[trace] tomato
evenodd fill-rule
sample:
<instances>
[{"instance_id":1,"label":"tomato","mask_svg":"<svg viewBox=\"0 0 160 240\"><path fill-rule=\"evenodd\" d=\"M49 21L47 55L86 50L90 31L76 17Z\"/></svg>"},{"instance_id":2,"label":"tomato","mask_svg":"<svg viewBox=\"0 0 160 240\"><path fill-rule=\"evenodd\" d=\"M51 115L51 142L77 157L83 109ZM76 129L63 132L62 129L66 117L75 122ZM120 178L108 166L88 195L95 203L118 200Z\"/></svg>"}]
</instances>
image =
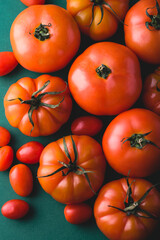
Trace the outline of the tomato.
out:
<instances>
[{"instance_id":1,"label":"tomato","mask_svg":"<svg viewBox=\"0 0 160 240\"><path fill-rule=\"evenodd\" d=\"M19 195L23 197L29 196L32 191L33 187L33 178L32 173L30 169L30 168L23 164L17 164L10 169L9 176L10 183L14 191Z\"/></svg>"},{"instance_id":2,"label":"tomato","mask_svg":"<svg viewBox=\"0 0 160 240\"><path fill-rule=\"evenodd\" d=\"M2 147L6 145L10 142L11 136L10 132L5 128L1 126L0 127L0 147Z\"/></svg>"},{"instance_id":3,"label":"tomato","mask_svg":"<svg viewBox=\"0 0 160 240\"><path fill-rule=\"evenodd\" d=\"M150 236L152 240L151 234L154 230L156 226L159 222L160 212L160 194L153 185L149 182L143 179L136 179L134 180L130 178L126 181L126 178L121 179L112 181L103 186L99 193L94 206L94 213L96 221L99 228L108 239L113 240L143 240Z\"/></svg>"},{"instance_id":4,"label":"tomato","mask_svg":"<svg viewBox=\"0 0 160 240\"><path fill-rule=\"evenodd\" d=\"M2 215L6 217L6 218L13 219L18 219L22 218L28 213L29 209L29 204L23 200L17 199L13 199L8 201L2 206L1 211Z\"/></svg>"},{"instance_id":5,"label":"tomato","mask_svg":"<svg viewBox=\"0 0 160 240\"><path fill-rule=\"evenodd\" d=\"M160 0L142 0L140 1L139 1L127 12L124 23L125 44L136 53L137 56L142 60L149 63L156 64L160 64L160 26L159 22L160 14Z\"/></svg>"},{"instance_id":6,"label":"tomato","mask_svg":"<svg viewBox=\"0 0 160 240\"><path fill-rule=\"evenodd\" d=\"M110 37L116 33L118 27L118 23L123 19L128 9L129 1L127 0L114 0L116 1L108 0L67 0L67 10L71 13L78 24L82 32L88 35L94 40L98 41L106 39Z\"/></svg>"},{"instance_id":7,"label":"tomato","mask_svg":"<svg viewBox=\"0 0 160 240\"><path fill-rule=\"evenodd\" d=\"M26 143L19 148L16 153L16 158L20 161L27 164L34 164L39 162L40 154L41 156L42 151L44 148L43 144L42 144L39 142L35 141L31 141L31 142Z\"/></svg>"},{"instance_id":8,"label":"tomato","mask_svg":"<svg viewBox=\"0 0 160 240\"><path fill-rule=\"evenodd\" d=\"M147 76L144 82L142 96L143 102L145 107L151 110L159 115L160 115L160 68L159 66L156 70Z\"/></svg>"},{"instance_id":9,"label":"tomato","mask_svg":"<svg viewBox=\"0 0 160 240\"><path fill-rule=\"evenodd\" d=\"M72 134L79 135L86 135L93 136L99 133L102 128L103 124L101 120L99 118L92 116L82 116L77 118L72 122L71 127Z\"/></svg>"},{"instance_id":10,"label":"tomato","mask_svg":"<svg viewBox=\"0 0 160 240\"><path fill-rule=\"evenodd\" d=\"M66 123L70 115L72 107L72 101L68 89L67 85L61 78L57 77L53 77L49 75L42 75L35 79L27 77L22 78L15 83L11 85L6 94L4 100L4 104L6 117L12 126L18 128L22 133L26 135L35 137L40 136L44 136L49 135L54 133L65 123Z\"/></svg>"},{"instance_id":11,"label":"tomato","mask_svg":"<svg viewBox=\"0 0 160 240\"><path fill-rule=\"evenodd\" d=\"M69 86L71 93L78 104L86 111L92 114L97 115L114 115L126 110L132 106L138 98L141 92L142 86L141 76L139 63L137 58L131 50L124 46L116 43L108 42L102 42L100 43L96 43L87 48L73 63L70 69L68 79Z\"/></svg>"},{"instance_id":12,"label":"tomato","mask_svg":"<svg viewBox=\"0 0 160 240\"><path fill-rule=\"evenodd\" d=\"M13 161L13 159L14 153L12 147L8 146L3 146L5 147L1 147L0 150L0 171L4 171L8 169L11 165Z\"/></svg>"},{"instance_id":13,"label":"tomato","mask_svg":"<svg viewBox=\"0 0 160 240\"><path fill-rule=\"evenodd\" d=\"M91 206L85 203L79 203L81 204L76 204L66 205L65 209L64 207L64 212L65 218L69 223L74 224L80 224L85 222L89 220L92 216L92 210Z\"/></svg>"},{"instance_id":14,"label":"tomato","mask_svg":"<svg viewBox=\"0 0 160 240\"><path fill-rule=\"evenodd\" d=\"M45 0L20 0L21 2L27 6L35 5L39 4L37 5L40 5L45 3Z\"/></svg>"},{"instance_id":15,"label":"tomato","mask_svg":"<svg viewBox=\"0 0 160 240\"><path fill-rule=\"evenodd\" d=\"M13 23L11 27L10 34L11 43L13 51L19 63L25 68L31 71L46 73L56 71L61 69L65 67L70 61L79 49L80 41L80 32L76 23L71 15L66 10L61 7L54 5L51 4L47 5L34 5L27 8L20 13L16 18Z\"/></svg>"},{"instance_id":16,"label":"tomato","mask_svg":"<svg viewBox=\"0 0 160 240\"><path fill-rule=\"evenodd\" d=\"M106 161L103 154L102 149L100 145L97 141L92 138L88 136L78 136L75 135L71 136L67 136L60 139L47 145L42 152L40 159L40 163L37 174L38 179L42 188L56 200L62 203L68 204L79 203L91 198L100 187L103 183L106 165Z\"/></svg>"},{"instance_id":17,"label":"tomato","mask_svg":"<svg viewBox=\"0 0 160 240\"><path fill-rule=\"evenodd\" d=\"M108 162L115 171L124 175L127 175L130 170L130 177L145 177L150 175L160 170L160 117L156 114L148 110L144 109L133 109L122 113L112 120L106 129L103 136L102 144L104 153Z\"/></svg>"},{"instance_id":18,"label":"tomato","mask_svg":"<svg viewBox=\"0 0 160 240\"><path fill-rule=\"evenodd\" d=\"M3 52L0 52L0 76L2 76L6 75L12 71L18 64L18 62L15 57L13 53L14 52L8 52L10 51L6 52L7 51Z\"/></svg>"}]
</instances>

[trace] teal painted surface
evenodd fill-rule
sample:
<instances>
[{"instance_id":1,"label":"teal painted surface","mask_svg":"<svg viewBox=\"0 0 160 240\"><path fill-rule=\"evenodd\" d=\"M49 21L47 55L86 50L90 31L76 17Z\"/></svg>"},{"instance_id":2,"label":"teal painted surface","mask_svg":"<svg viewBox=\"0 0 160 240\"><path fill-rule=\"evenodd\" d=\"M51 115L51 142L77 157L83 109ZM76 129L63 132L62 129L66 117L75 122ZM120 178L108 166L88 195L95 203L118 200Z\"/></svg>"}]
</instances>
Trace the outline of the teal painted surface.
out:
<instances>
[{"instance_id":1,"label":"teal painted surface","mask_svg":"<svg viewBox=\"0 0 160 240\"><path fill-rule=\"evenodd\" d=\"M67 240L71 239L76 240L108 240L100 231L96 225L94 218L91 219L88 223L77 226L69 224L64 217L63 211L65 205L58 203L49 195L44 192L40 186L36 178L36 173L38 165L30 166L34 177L34 188L33 192L29 197L23 198L18 196L11 188L8 177L9 171L1 172L0 175L0 207L7 201L14 198L26 200L30 205L30 212L24 219L15 221L7 219L0 215L0 240L54 240ZM74 103L70 120L55 134L47 137L32 138L24 135L17 129L10 126L5 116L3 104L3 98L9 87L12 84L21 78L26 76L35 78L39 76L39 73L34 73L24 69L19 65L14 71L4 77L0 77L0 126L6 127L10 131L12 138L10 144L13 148L15 152L24 143L34 140L39 141L45 145L66 135L70 134L70 126L73 119L83 114L87 114ZM27 7L18 0L6 0L4 1L0 0L0 27L1 31L0 38L0 51L11 51L10 36L9 38L11 24L17 15ZM76 56L94 42L87 37L82 35L82 40L80 49ZM119 177L120 176L108 167L106 174L106 178L104 183ZM51 75L60 76L66 81L71 62L66 68L55 73L51 73ZM123 39L122 26L118 32L110 41L120 42L123 43ZM60 6L66 8L66 0L47 0L46 4L55 4ZM110 117L102 117L102 119L105 123L103 131L104 130L112 118ZM101 143L102 132L95 138ZM88 201L93 207L94 199ZM14 164L20 163L14 157ZM144 70L146 66L142 66L144 76L146 73ZM140 106L141 102L137 102L135 106ZM132 0L132 4L136 2Z\"/></svg>"}]
</instances>

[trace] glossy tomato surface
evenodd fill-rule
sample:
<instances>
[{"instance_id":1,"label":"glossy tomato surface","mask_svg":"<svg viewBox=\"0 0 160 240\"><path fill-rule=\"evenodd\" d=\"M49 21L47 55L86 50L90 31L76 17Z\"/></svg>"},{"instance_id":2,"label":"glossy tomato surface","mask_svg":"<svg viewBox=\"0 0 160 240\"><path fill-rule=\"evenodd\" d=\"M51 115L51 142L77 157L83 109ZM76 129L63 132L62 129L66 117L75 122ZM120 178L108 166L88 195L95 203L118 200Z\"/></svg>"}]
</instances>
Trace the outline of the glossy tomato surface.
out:
<instances>
[{"instance_id":1,"label":"glossy tomato surface","mask_svg":"<svg viewBox=\"0 0 160 240\"><path fill-rule=\"evenodd\" d=\"M0 148L0 171L4 171L8 169L11 165L13 161L14 153L13 148L10 146L4 146Z\"/></svg>"},{"instance_id":2,"label":"glossy tomato surface","mask_svg":"<svg viewBox=\"0 0 160 240\"><path fill-rule=\"evenodd\" d=\"M45 0L20 0L21 2L27 6L35 5L39 4L37 5L40 5L45 3Z\"/></svg>"},{"instance_id":3,"label":"glossy tomato surface","mask_svg":"<svg viewBox=\"0 0 160 240\"><path fill-rule=\"evenodd\" d=\"M97 115L115 115L131 107L135 102L138 98L141 92L142 87L140 67L139 62L135 54L128 48L120 44L115 43L111 42L101 42L93 44L89 47L75 60L70 69L68 79L69 87L72 95L81 108L90 113Z\"/></svg>"},{"instance_id":4,"label":"glossy tomato surface","mask_svg":"<svg viewBox=\"0 0 160 240\"><path fill-rule=\"evenodd\" d=\"M0 147L2 147L6 145L10 142L11 136L10 132L5 128L1 126L0 127Z\"/></svg>"},{"instance_id":5,"label":"glossy tomato surface","mask_svg":"<svg viewBox=\"0 0 160 240\"><path fill-rule=\"evenodd\" d=\"M4 52L0 52L0 76L2 76L6 75L12 71L18 64L18 63L15 57L13 52L6 51Z\"/></svg>"}]
</instances>

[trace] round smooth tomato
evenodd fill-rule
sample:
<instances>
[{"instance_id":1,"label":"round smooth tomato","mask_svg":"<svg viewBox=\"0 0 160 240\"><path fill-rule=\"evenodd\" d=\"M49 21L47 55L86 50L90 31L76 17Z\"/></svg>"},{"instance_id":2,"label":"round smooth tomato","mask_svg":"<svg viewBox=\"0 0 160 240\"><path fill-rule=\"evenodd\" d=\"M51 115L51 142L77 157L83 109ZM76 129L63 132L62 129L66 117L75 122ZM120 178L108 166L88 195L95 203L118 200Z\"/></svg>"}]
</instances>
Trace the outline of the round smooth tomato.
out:
<instances>
[{"instance_id":1,"label":"round smooth tomato","mask_svg":"<svg viewBox=\"0 0 160 240\"><path fill-rule=\"evenodd\" d=\"M27 164L34 164L39 162L40 154L41 156L42 151L44 148L43 144L39 143L41 142L34 141L30 141L32 142L28 142L23 145L17 150L16 154L16 158L20 161Z\"/></svg>"},{"instance_id":2,"label":"round smooth tomato","mask_svg":"<svg viewBox=\"0 0 160 240\"><path fill-rule=\"evenodd\" d=\"M2 206L1 211L2 215L6 217L6 218L13 219L18 219L22 218L28 213L29 209L29 204L23 200L17 199L13 199L8 201Z\"/></svg>"},{"instance_id":3,"label":"round smooth tomato","mask_svg":"<svg viewBox=\"0 0 160 240\"><path fill-rule=\"evenodd\" d=\"M103 124L103 122L98 118L94 116L81 116L83 117L79 117L74 120L71 125L71 130L72 134L79 135L86 135L93 136L99 133L102 128Z\"/></svg>"},{"instance_id":4,"label":"round smooth tomato","mask_svg":"<svg viewBox=\"0 0 160 240\"><path fill-rule=\"evenodd\" d=\"M73 63L70 69L68 79L69 87L72 95L81 108L90 113L96 115L114 115L126 110L132 106L138 98L141 92L142 86L140 67L139 62L135 54L128 48L120 44L115 43L111 42L103 42L99 43L96 43L87 48Z\"/></svg>"},{"instance_id":5,"label":"round smooth tomato","mask_svg":"<svg viewBox=\"0 0 160 240\"><path fill-rule=\"evenodd\" d=\"M0 52L0 76L2 76L6 75L12 71L18 64L18 62L15 57L13 52L6 51L4 52Z\"/></svg>"},{"instance_id":6,"label":"round smooth tomato","mask_svg":"<svg viewBox=\"0 0 160 240\"><path fill-rule=\"evenodd\" d=\"M68 204L79 203L84 201L92 197L100 187L102 185L104 178L106 166L106 161L103 154L101 146L97 141L92 138L88 136L80 136L73 135L67 136L60 139L47 145L42 152L40 159L40 163L37 174L38 179L40 184L45 191L49 194L56 200L62 203Z\"/></svg>"},{"instance_id":7,"label":"round smooth tomato","mask_svg":"<svg viewBox=\"0 0 160 240\"><path fill-rule=\"evenodd\" d=\"M41 5L45 3L45 0L20 0L21 2L27 6L35 5L39 4L37 5Z\"/></svg>"},{"instance_id":8,"label":"round smooth tomato","mask_svg":"<svg viewBox=\"0 0 160 240\"><path fill-rule=\"evenodd\" d=\"M33 189L33 178L32 173L29 167L23 164L19 164L15 165L10 169L9 176L10 183L14 191L19 195L23 197L30 195Z\"/></svg>"},{"instance_id":9,"label":"round smooth tomato","mask_svg":"<svg viewBox=\"0 0 160 240\"><path fill-rule=\"evenodd\" d=\"M2 147L6 145L10 142L11 136L10 132L5 128L1 126L0 127L0 147Z\"/></svg>"},{"instance_id":10,"label":"round smooth tomato","mask_svg":"<svg viewBox=\"0 0 160 240\"><path fill-rule=\"evenodd\" d=\"M74 224L80 224L85 222L89 220L92 216L92 210L91 206L85 203L82 203L78 204L74 204L66 205L65 209L64 207L64 212L65 218L69 223Z\"/></svg>"},{"instance_id":11,"label":"round smooth tomato","mask_svg":"<svg viewBox=\"0 0 160 240\"><path fill-rule=\"evenodd\" d=\"M4 104L6 117L10 124L14 127L18 128L23 134L34 137L40 136L44 136L52 134L59 130L60 127L65 123L66 123L70 115L72 107L72 102L67 85L61 78L48 75L42 75L35 79L27 77L22 78L15 83L11 85L6 94L4 98Z\"/></svg>"},{"instance_id":12,"label":"round smooth tomato","mask_svg":"<svg viewBox=\"0 0 160 240\"><path fill-rule=\"evenodd\" d=\"M124 18L129 6L129 1L127 0L117 0L113 1L109 0L76 0L67 0L67 10L71 13L78 24L82 32L88 35L94 40L98 41L106 39L110 37L116 33L118 27L118 23Z\"/></svg>"},{"instance_id":13,"label":"round smooth tomato","mask_svg":"<svg viewBox=\"0 0 160 240\"><path fill-rule=\"evenodd\" d=\"M145 107L151 110L159 115L160 115L160 67L158 67L155 71L149 74L146 78L143 85L142 97L143 101Z\"/></svg>"},{"instance_id":14,"label":"round smooth tomato","mask_svg":"<svg viewBox=\"0 0 160 240\"><path fill-rule=\"evenodd\" d=\"M51 4L47 5L34 5L27 8L20 13L16 18L13 23L11 27L10 34L10 38L13 51L19 63L25 68L31 71L46 73L56 71L61 69L65 67L70 61L79 49L80 41L80 32L78 27L74 19L64 8Z\"/></svg>"},{"instance_id":15,"label":"round smooth tomato","mask_svg":"<svg viewBox=\"0 0 160 240\"><path fill-rule=\"evenodd\" d=\"M141 0L131 7L127 13L125 18L124 25L125 44L131 49L132 49L139 58L144 61L149 63L156 64L160 64L160 25L159 21L160 17L160 0Z\"/></svg>"},{"instance_id":16,"label":"round smooth tomato","mask_svg":"<svg viewBox=\"0 0 160 240\"><path fill-rule=\"evenodd\" d=\"M0 150L0 171L4 171L8 169L11 165L13 161L13 159L14 153L12 147L8 146L3 146L5 147L1 147Z\"/></svg>"},{"instance_id":17,"label":"round smooth tomato","mask_svg":"<svg viewBox=\"0 0 160 240\"><path fill-rule=\"evenodd\" d=\"M152 234L155 228L159 223L160 211L160 194L154 186L150 182L143 179L127 179L123 178L121 179L112 181L103 186L99 193L94 206L94 213L97 224L99 228L108 239L113 240L143 240L148 239L149 235L152 240Z\"/></svg>"},{"instance_id":18,"label":"round smooth tomato","mask_svg":"<svg viewBox=\"0 0 160 240\"><path fill-rule=\"evenodd\" d=\"M103 136L102 143L104 153L108 162L115 171L124 175L128 175L129 170L130 172L130 177L145 177L155 173L160 170L160 117L153 112L145 109L131 109L120 114L110 122L105 131Z\"/></svg>"}]
</instances>

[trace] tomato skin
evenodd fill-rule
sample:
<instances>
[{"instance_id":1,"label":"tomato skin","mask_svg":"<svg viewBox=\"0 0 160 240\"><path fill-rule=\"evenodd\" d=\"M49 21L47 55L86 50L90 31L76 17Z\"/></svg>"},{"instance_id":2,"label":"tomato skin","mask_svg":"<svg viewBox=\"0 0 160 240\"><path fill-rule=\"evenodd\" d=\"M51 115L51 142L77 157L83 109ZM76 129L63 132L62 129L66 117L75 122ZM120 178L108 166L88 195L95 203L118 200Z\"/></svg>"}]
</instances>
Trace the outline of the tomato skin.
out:
<instances>
[{"instance_id":1,"label":"tomato skin","mask_svg":"<svg viewBox=\"0 0 160 240\"><path fill-rule=\"evenodd\" d=\"M10 124L14 127L18 128L24 134L28 136L36 137L41 136L46 136L54 133L59 130L60 127L65 123L66 123L70 116L72 108L72 101L70 95L69 90L65 82L61 78L48 75L42 75L35 79L27 77L22 78L15 83L11 85L6 94L4 98L4 104L6 117ZM47 81L51 81L50 82L47 87L36 96L37 98L41 93L54 92L62 92L56 95L48 94L42 97L40 103L47 104L55 105L60 104L56 108L52 108L44 106L38 105L36 109L33 110L32 119L34 124L34 128L29 119L29 110L31 106L30 104L21 104L21 101L16 98L20 98L25 101L33 99L32 94L39 90L43 86L44 86ZM11 99L16 99L12 101L8 101ZM34 108L34 100L32 108Z\"/></svg>"},{"instance_id":2,"label":"tomato skin","mask_svg":"<svg viewBox=\"0 0 160 240\"><path fill-rule=\"evenodd\" d=\"M27 6L36 5L36 4L40 5L45 3L45 0L20 0L21 2Z\"/></svg>"},{"instance_id":3,"label":"tomato skin","mask_svg":"<svg viewBox=\"0 0 160 240\"><path fill-rule=\"evenodd\" d=\"M5 128L1 126L0 127L0 147L2 147L6 145L10 142L11 136L10 132Z\"/></svg>"},{"instance_id":4,"label":"tomato skin","mask_svg":"<svg viewBox=\"0 0 160 240\"><path fill-rule=\"evenodd\" d=\"M42 144L39 142L35 141L31 141L31 142L26 143L19 148L16 153L16 158L20 161L27 164L35 164L39 162L40 154L41 156L42 151L44 148L43 144Z\"/></svg>"},{"instance_id":5,"label":"tomato skin","mask_svg":"<svg viewBox=\"0 0 160 240\"><path fill-rule=\"evenodd\" d=\"M29 209L29 204L23 200L17 199L13 199L8 201L2 206L1 211L2 215L7 218L12 219L18 219L22 218L28 213Z\"/></svg>"},{"instance_id":6,"label":"tomato skin","mask_svg":"<svg viewBox=\"0 0 160 240\"><path fill-rule=\"evenodd\" d=\"M100 43L96 43L87 48L73 63L70 69L68 79L69 87L72 95L75 100L79 105L83 109L88 112L95 115L115 115L130 108L138 98L141 92L142 86L141 76L139 62L135 54L128 48L120 44L115 43L111 42L102 42ZM107 70L107 67L110 72L106 78L100 77L97 72L97 68L101 68L103 64ZM124 61L120 61L121 58Z\"/></svg>"},{"instance_id":7,"label":"tomato skin","mask_svg":"<svg viewBox=\"0 0 160 240\"><path fill-rule=\"evenodd\" d=\"M125 208L124 204L124 200L126 196L127 186L125 177L118 180L112 181L104 185L100 191L94 205L94 214L97 224L99 228L108 239L113 240L141 240L148 239L149 236L154 230L159 221L151 218L147 218L137 217L131 214L132 215L127 216L126 213L120 211L109 206L109 205L117 207L123 209ZM160 214L160 194L154 187L140 205L140 209L141 208L147 211L153 215L159 218ZM152 185L151 183L143 179L137 179L131 184L132 190L132 197L134 201L138 201L143 195ZM133 179L129 179L130 184Z\"/></svg>"},{"instance_id":8,"label":"tomato skin","mask_svg":"<svg viewBox=\"0 0 160 240\"><path fill-rule=\"evenodd\" d=\"M146 11L148 7L149 9L148 11L150 15L157 15L157 11L155 7L157 1L153 0L141 0L143 1L139 1L134 5L129 10L126 15L124 23L124 28L125 42L126 46L127 46L134 51L137 56L142 60L149 63L156 64L160 64L160 44L159 46L160 38L160 31L155 29L155 28L150 30L146 27L145 23L151 21L149 17L146 15ZM158 4L160 4L160 0L157 0Z\"/></svg>"},{"instance_id":9,"label":"tomato skin","mask_svg":"<svg viewBox=\"0 0 160 240\"><path fill-rule=\"evenodd\" d=\"M117 117L112 120L106 129L103 136L102 143L103 150L106 158L111 167L117 172L127 176L130 170L130 177L145 177L155 173L160 170L160 150L158 147L160 147L160 117L156 114L148 110L144 109L132 109L118 115ZM130 141L123 142L125 139L130 137L134 134L145 134L149 133L145 138L147 141L151 141L157 145L157 147L152 144L146 144L141 150L136 147L132 147Z\"/></svg>"},{"instance_id":10,"label":"tomato skin","mask_svg":"<svg viewBox=\"0 0 160 240\"><path fill-rule=\"evenodd\" d=\"M115 34L117 30L119 22L119 19L115 16L110 8L104 4L104 2L105 2L110 5L117 14L121 20L123 19L128 9L129 5L129 1L127 0L119 0L113 1L107 0L103 1L103 5L100 3L103 9L103 18L101 22L102 23L99 23L102 15L100 8L98 5L94 7L94 18L92 24L91 23L92 17L92 13L93 1L87 0L82 0L84 1L78 0L67 0L67 9L72 15L78 24L80 28L81 31L89 36L94 40L96 41L100 41L108 38Z\"/></svg>"},{"instance_id":11,"label":"tomato skin","mask_svg":"<svg viewBox=\"0 0 160 240\"><path fill-rule=\"evenodd\" d=\"M0 171L4 171L8 169L11 165L13 161L14 152L13 151L12 147L8 146L3 146L5 147L0 148Z\"/></svg>"},{"instance_id":12,"label":"tomato skin","mask_svg":"<svg viewBox=\"0 0 160 240\"><path fill-rule=\"evenodd\" d=\"M72 134L79 135L84 135L93 136L99 133L102 128L103 124L101 120L99 118L92 116L84 116L77 118L72 122L71 127Z\"/></svg>"},{"instance_id":13,"label":"tomato skin","mask_svg":"<svg viewBox=\"0 0 160 240\"><path fill-rule=\"evenodd\" d=\"M60 139L47 145L42 152L40 159L40 164L37 172L37 176L40 184L44 190L49 194L57 201L66 204L71 204L80 203L85 201L93 196L103 183L106 166L106 161L103 154L102 149L100 145L97 141L92 138L88 136L78 136L74 135L72 136L76 146L78 159L77 160L77 165L83 168L87 171L89 170L88 175L89 180L91 185L94 192L92 191L90 186L85 177L84 174L77 174L76 171L72 171L66 176L63 174L67 174L68 169L64 169L63 172L59 172L54 175L47 177L41 177L52 173L64 165L60 162L69 163L69 159L66 154L64 148L63 138ZM73 162L75 160L75 156L73 146L71 139L71 136L66 136L65 139L68 150Z\"/></svg>"},{"instance_id":14,"label":"tomato skin","mask_svg":"<svg viewBox=\"0 0 160 240\"><path fill-rule=\"evenodd\" d=\"M46 5L34 5L27 8L20 13L16 18L13 23L11 27L10 34L10 38L13 51L19 63L25 68L31 71L45 73L53 72L61 69L65 67L70 61L79 49L80 41L80 32L76 23L71 15L63 8L52 4ZM48 29L49 37L47 36L45 40L42 41L35 37L35 34L41 23L45 29Z\"/></svg>"},{"instance_id":15,"label":"tomato skin","mask_svg":"<svg viewBox=\"0 0 160 240\"><path fill-rule=\"evenodd\" d=\"M85 222L89 220L92 216L92 210L91 206L85 203L80 203L82 204L76 204L66 205L65 209L64 207L64 212L65 218L69 223L74 224L80 224Z\"/></svg>"},{"instance_id":16,"label":"tomato skin","mask_svg":"<svg viewBox=\"0 0 160 240\"><path fill-rule=\"evenodd\" d=\"M143 86L142 97L144 105L144 106L150 110L151 110L159 115L160 115L160 67L158 67L155 71L147 76L144 82Z\"/></svg>"},{"instance_id":17,"label":"tomato skin","mask_svg":"<svg viewBox=\"0 0 160 240\"><path fill-rule=\"evenodd\" d=\"M17 164L10 169L9 176L10 183L14 191L19 195L23 197L30 195L33 189L33 178L31 170L26 165L22 164Z\"/></svg>"},{"instance_id":18,"label":"tomato skin","mask_svg":"<svg viewBox=\"0 0 160 240\"><path fill-rule=\"evenodd\" d=\"M6 75L12 71L18 64L18 62L15 57L13 52L0 52L0 76L2 76Z\"/></svg>"}]
</instances>

